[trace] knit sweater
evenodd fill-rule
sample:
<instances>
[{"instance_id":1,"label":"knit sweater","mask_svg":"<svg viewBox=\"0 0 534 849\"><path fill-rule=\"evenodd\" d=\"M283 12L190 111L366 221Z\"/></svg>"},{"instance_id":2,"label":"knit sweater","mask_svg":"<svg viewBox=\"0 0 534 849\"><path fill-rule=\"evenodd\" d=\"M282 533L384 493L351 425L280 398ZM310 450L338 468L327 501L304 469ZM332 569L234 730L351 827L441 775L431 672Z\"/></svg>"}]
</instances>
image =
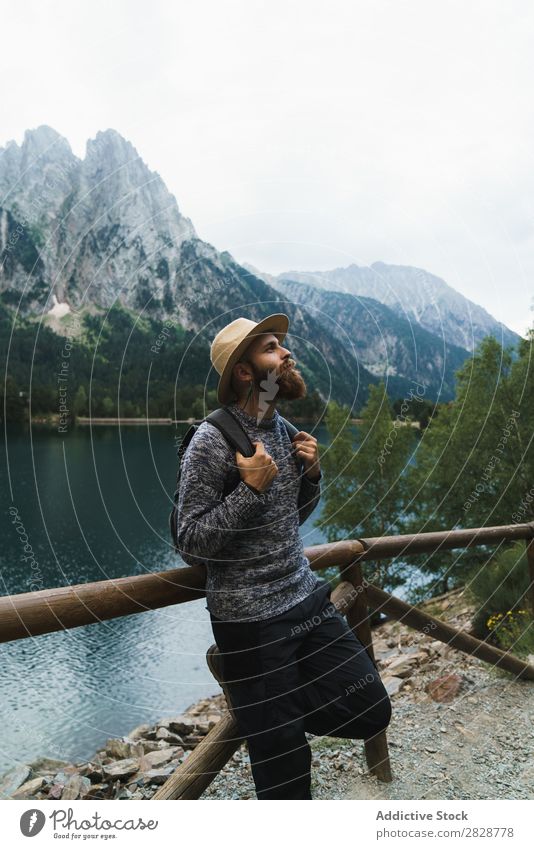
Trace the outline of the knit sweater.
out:
<instances>
[{"instance_id":1,"label":"knit sweater","mask_svg":"<svg viewBox=\"0 0 534 849\"><path fill-rule=\"evenodd\" d=\"M185 452L182 462L177 513L178 545L183 560L189 565L206 564L207 610L219 619L235 621L255 621L270 618L286 611L307 597L319 581L311 569L309 559L305 556L299 528L315 508L320 498L320 480L314 483L301 473L292 443L278 411L259 422L234 403L227 406L243 426L251 441L261 440L278 467L278 472L266 491L258 493L242 481L235 459L235 452L215 426L205 421L199 425ZM225 480L238 485L223 499Z\"/></svg>"}]
</instances>

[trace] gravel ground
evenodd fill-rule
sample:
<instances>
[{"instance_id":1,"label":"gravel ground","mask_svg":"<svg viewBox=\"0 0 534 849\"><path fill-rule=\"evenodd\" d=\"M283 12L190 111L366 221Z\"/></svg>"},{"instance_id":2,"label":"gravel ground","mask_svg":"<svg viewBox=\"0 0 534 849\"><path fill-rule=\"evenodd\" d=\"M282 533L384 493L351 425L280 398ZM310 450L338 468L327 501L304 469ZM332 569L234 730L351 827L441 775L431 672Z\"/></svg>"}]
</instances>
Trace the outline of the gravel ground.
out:
<instances>
[{"instance_id":1,"label":"gravel ground","mask_svg":"<svg viewBox=\"0 0 534 849\"><path fill-rule=\"evenodd\" d=\"M367 768L362 741L307 735L312 749L312 794L314 799L530 799L534 796L534 682L524 681L398 623L389 622L372 631L383 682L388 686L387 666L406 652L420 655L397 692L392 693L392 718L387 732L393 781L389 783L379 781ZM201 797L205 799L256 799L245 743ZM457 592L431 608L433 612L458 627L469 629L471 611ZM434 701L424 688L430 682L451 672L461 677L460 690L449 704Z\"/></svg>"},{"instance_id":2,"label":"gravel ground","mask_svg":"<svg viewBox=\"0 0 534 849\"><path fill-rule=\"evenodd\" d=\"M530 799L534 797L534 684L502 676L483 663L472 660L466 689L451 705L427 701L417 703L400 693L392 697L393 711L388 731L388 740L393 781L385 784L371 774L367 767L362 742L307 735L313 752L312 771L312 794L314 799ZM203 795L202 799L256 799L246 745L243 745Z\"/></svg>"}]
</instances>

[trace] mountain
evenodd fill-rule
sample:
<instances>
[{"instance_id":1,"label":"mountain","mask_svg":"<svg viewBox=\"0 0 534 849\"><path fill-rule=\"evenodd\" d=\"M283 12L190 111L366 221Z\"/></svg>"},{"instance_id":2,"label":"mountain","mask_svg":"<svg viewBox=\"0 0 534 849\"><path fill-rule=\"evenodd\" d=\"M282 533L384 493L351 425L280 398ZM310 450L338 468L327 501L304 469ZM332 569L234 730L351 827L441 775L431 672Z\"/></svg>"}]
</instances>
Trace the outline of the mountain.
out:
<instances>
[{"instance_id":1,"label":"mountain","mask_svg":"<svg viewBox=\"0 0 534 849\"><path fill-rule=\"evenodd\" d=\"M173 283L171 273L184 243L197 237L191 222L180 214L175 198L169 193L160 177L148 169L133 146L113 130L98 133L95 139L88 142L85 159L81 160L74 156L67 141L51 128L45 126L26 132L21 147L12 142L0 151L0 225L3 271L0 288L9 292L12 300L23 292L22 312L41 311L55 294L59 302L67 301L74 310L90 302L109 307L118 298L123 304L136 308L146 291L157 301L172 295Z\"/></svg>"},{"instance_id":2,"label":"mountain","mask_svg":"<svg viewBox=\"0 0 534 849\"><path fill-rule=\"evenodd\" d=\"M415 381L425 388L417 394L433 400L437 398L445 399L454 397L454 373L469 356L469 352L458 346L452 345L417 324L397 315L393 310L374 299L333 291L327 291L308 284L283 280L283 292L292 301L306 306L306 310L317 319L327 333L338 337L355 356L377 379L382 378L387 382L388 392L393 398L409 395L410 385Z\"/></svg>"},{"instance_id":3,"label":"mountain","mask_svg":"<svg viewBox=\"0 0 534 849\"><path fill-rule=\"evenodd\" d=\"M201 381L211 339L220 328L243 313L256 321L273 312L286 312L291 320L288 343L309 387L325 401L331 398L358 410L367 398L368 385L385 377L392 398L409 394L414 380L424 383L427 400L449 400L454 394L454 370L470 355L474 342L497 327L507 343L518 338L483 311L427 272L376 263L369 270L353 266L328 272L293 272L273 277L241 265L226 251L220 252L200 238L159 175L148 168L133 145L111 128L89 140L83 160L74 155L66 139L48 126L26 131L21 145L10 141L0 152L0 291L3 307L16 308L19 319L43 325L65 336L65 313L104 317L111 308L128 311L151 335L168 322L188 333L185 355L198 367L180 374L198 373ZM85 322L86 340L97 346L99 337L93 321ZM114 325L127 335L125 317L114 311ZM53 340L47 337L47 357L42 363L52 362ZM167 363L162 394L167 391L171 363ZM207 387L215 386L217 378L213 371L207 376ZM139 351L131 374L143 367ZM110 343L107 348L112 358L120 354ZM179 363L184 353L177 347ZM102 395L107 391L102 377Z\"/></svg>"},{"instance_id":4,"label":"mountain","mask_svg":"<svg viewBox=\"0 0 534 849\"><path fill-rule=\"evenodd\" d=\"M324 331L319 321L288 301L278 291L239 265L228 252L221 253L198 237L190 220L180 213L175 197L169 193L159 175L149 170L133 146L112 129L101 132L89 143L83 161L73 154L67 141L51 128L44 126L26 132L21 146L12 141L0 151L0 291L4 305L17 308L19 317L43 321L61 332L60 314L65 311L105 311L116 304L152 321L171 321L192 332L195 343L207 351L212 338L220 328L243 313L256 321L273 312L287 312L291 321L289 344L310 389L316 389L324 400L331 397L350 406L365 402L368 384L376 380L337 339ZM210 386L217 381L214 373L210 374Z\"/></svg>"},{"instance_id":5,"label":"mountain","mask_svg":"<svg viewBox=\"0 0 534 849\"><path fill-rule=\"evenodd\" d=\"M372 298L389 307L401 318L415 323L448 343L472 352L483 337L492 334L504 347L516 345L520 337L488 313L485 309L466 298L440 278L421 268L376 262L368 267L361 267L354 264L347 267L324 271L309 272L289 271L270 279L270 284L278 287L282 291L286 291L285 282L290 281L308 284L330 292L342 292L359 297Z\"/></svg>"}]
</instances>

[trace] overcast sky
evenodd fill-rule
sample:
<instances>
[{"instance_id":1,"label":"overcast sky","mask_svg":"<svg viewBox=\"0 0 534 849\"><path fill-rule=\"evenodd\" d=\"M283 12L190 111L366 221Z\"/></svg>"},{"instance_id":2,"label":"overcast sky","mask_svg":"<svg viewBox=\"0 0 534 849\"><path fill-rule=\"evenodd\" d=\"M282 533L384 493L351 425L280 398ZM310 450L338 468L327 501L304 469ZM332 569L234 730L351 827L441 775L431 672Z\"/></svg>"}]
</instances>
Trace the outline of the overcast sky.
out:
<instances>
[{"instance_id":1,"label":"overcast sky","mask_svg":"<svg viewBox=\"0 0 534 849\"><path fill-rule=\"evenodd\" d=\"M202 238L265 271L314 270L380 261L422 267L436 274L520 333L534 321L534 138L534 4L529 1L460 0L330 0L326 2L280 0L190 0L30 2L2 2L2 103L0 145L11 139L21 142L25 129L48 123L67 138L76 154L83 157L87 138L111 126L131 141L150 167L159 172Z\"/></svg>"}]
</instances>

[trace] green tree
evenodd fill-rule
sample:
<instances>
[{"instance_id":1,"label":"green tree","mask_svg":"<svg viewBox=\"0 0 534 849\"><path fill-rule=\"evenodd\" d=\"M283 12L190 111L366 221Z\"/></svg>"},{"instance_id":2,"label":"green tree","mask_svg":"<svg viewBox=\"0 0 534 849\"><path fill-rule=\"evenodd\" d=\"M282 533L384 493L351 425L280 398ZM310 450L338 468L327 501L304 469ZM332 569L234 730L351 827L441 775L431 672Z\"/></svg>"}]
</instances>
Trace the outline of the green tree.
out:
<instances>
[{"instance_id":1,"label":"green tree","mask_svg":"<svg viewBox=\"0 0 534 849\"><path fill-rule=\"evenodd\" d=\"M414 440L414 429L393 417L384 382L376 386L370 385L368 400L361 413L362 422L358 433L359 445L355 448L349 423L350 411L332 401L328 407L326 422L330 437L330 444L321 461L328 484L324 496L325 507L320 521L326 526L326 534L329 541L344 538L373 537L401 533L404 518L403 511L406 495L405 470L409 461ZM382 586L392 588L403 580L404 565L385 560L365 564L365 573Z\"/></svg>"},{"instance_id":2,"label":"green tree","mask_svg":"<svg viewBox=\"0 0 534 849\"><path fill-rule=\"evenodd\" d=\"M87 394L84 386L80 385L77 390L74 397L73 402L73 411L75 415L81 416L85 416L87 413Z\"/></svg>"},{"instance_id":3,"label":"green tree","mask_svg":"<svg viewBox=\"0 0 534 849\"><path fill-rule=\"evenodd\" d=\"M518 360L514 362L511 350L504 350L494 337L488 335L478 346L473 356L457 372L456 399L443 407L422 435L415 457L417 462L409 469L410 502L406 505L411 517L406 530L413 532L509 524L531 478L532 458L528 459L527 443L532 450L532 367L528 370L531 345L523 347ZM423 570L439 577L442 591L448 589L450 581L456 583L465 581L466 570L487 558L490 549L482 547L456 552L444 551L418 558L417 562Z\"/></svg>"},{"instance_id":4,"label":"green tree","mask_svg":"<svg viewBox=\"0 0 534 849\"><path fill-rule=\"evenodd\" d=\"M102 415L106 417L115 417L115 404L112 398L105 396L101 402Z\"/></svg>"},{"instance_id":5,"label":"green tree","mask_svg":"<svg viewBox=\"0 0 534 849\"><path fill-rule=\"evenodd\" d=\"M20 422L26 420L26 413L24 396L15 380L9 374L5 383L5 392L3 382L1 387L0 404L0 414L1 418L9 423Z\"/></svg>"},{"instance_id":6,"label":"green tree","mask_svg":"<svg viewBox=\"0 0 534 849\"><path fill-rule=\"evenodd\" d=\"M508 386L512 361L510 351L504 351L495 338L490 336L482 341L471 359L458 370L456 400L443 407L424 433L416 453L416 465L410 470L411 493L415 504L421 505L413 525L419 530L429 530L428 525L442 529L510 522L510 505L506 506L506 483L518 461L516 424L519 411Z\"/></svg>"},{"instance_id":7,"label":"green tree","mask_svg":"<svg viewBox=\"0 0 534 849\"><path fill-rule=\"evenodd\" d=\"M534 521L534 327L528 331L526 338L521 340L518 345L518 356L511 366L509 379L505 388L505 399L508 406L514 405L520 413L517 419L517 436L512 440L511 465L515 467L510 470L510 491L507 503L511 511L509 521L521 523Z\"/></svg>"}]
</instances>

